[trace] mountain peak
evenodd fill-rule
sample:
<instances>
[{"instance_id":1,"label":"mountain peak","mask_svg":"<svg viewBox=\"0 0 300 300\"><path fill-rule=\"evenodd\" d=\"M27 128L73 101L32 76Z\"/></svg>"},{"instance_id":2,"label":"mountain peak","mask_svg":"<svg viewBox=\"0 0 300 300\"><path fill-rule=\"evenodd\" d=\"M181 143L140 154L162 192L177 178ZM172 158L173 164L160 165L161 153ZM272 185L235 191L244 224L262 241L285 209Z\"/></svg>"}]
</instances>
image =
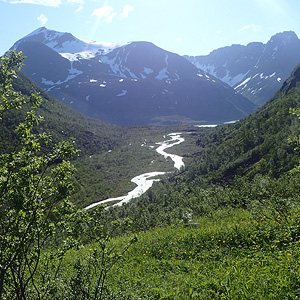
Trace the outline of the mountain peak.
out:
<instances>
[{"instance_id":1,"label":"mountain peak","mask_svg":"<svg viewBox=\"0 0 300 300\"><path fill-rule=\"evenodd\" d=\"M271 37L267 44L273 44L271 43L281 44L281 43L285 45L289 43L298 42L299 40L298 36L297 35L294 31L286 31L275 34Z\"/></svg>"},{"instance_id":2,"label":"mountain peak","mask_svg":"<svg viewBox=\"0 0 300 300\"><path fill-rule=\"evenodd\" d=\"M76 42L77 40L73 35L69 33L65 33L47 29L46 27L40 27L29 34L23 38L19 40L14 44L13 48L17 48L18 47L20 43L29 41L32 42L38 42L44 44L50 48L51 48L57 52L61 52L61 51L64 47L64 43Z\"/></svg>"},{"instance_id":3,"label":"mountain peak","mask_svg":"<svg viewBox=\"0 0 300 300\"><path fill-rule=\"evenodd\" d=\"M96 42L86 41L75 36L70 33L66 32L60 32L53 30L48 29L45 27L40 27L21 39L16 42L11 49L16 49L20 43L29 41L42 43L44 44L58 53L68 53L72 54L85 52L89 52L89 56L93 56L96 52L104 54L109 52L113 50L118 47L122 46L123 44L112 43L100 42Z\"/></svg>"}]
</instances>

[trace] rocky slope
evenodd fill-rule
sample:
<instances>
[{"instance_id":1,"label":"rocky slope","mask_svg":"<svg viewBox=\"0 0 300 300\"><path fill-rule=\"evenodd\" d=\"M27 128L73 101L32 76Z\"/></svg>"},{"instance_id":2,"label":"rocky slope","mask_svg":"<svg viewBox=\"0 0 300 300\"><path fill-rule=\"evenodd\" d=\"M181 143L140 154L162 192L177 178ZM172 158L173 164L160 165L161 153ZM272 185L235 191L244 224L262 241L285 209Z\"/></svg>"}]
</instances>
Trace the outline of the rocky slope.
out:
<instances>
[{"instance_id":1,"label":"rocky slope","mask_svg":"<svg viewBox=\"0 0 300 300\"><path fill-rule=\"evenodd\" d=\"M212 51L209 55L192 57L190 56L184 56L198 68L214 76L233 87L238 93L246 97L256 104L262 105L280 88L282 84L290 75L293 69L297 66L300 61L300 40L294 32L290 31L275 34L266 44L256 42L248 44L247 46L235 45L225 47Z\"/></svg>"}]
</instances>

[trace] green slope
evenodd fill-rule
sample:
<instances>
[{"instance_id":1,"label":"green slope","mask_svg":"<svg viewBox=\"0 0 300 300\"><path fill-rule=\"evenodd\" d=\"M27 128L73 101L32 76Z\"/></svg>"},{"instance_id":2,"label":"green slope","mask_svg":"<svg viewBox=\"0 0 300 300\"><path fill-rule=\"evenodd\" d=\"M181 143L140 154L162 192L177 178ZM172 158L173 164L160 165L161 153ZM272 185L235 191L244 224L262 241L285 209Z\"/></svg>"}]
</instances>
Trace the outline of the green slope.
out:
<instances>
[{"instance_id":1,"label":"green slope","mask_svg":"<svg viewBox=\"0 0 300 300\"><path fill-rule=\"evenodd\" d=\"M206 134L202 131L193 133L199 150L186 171L155 186L150 193L120 208L108 210L105 222L118 218L129 217L133 220L130 231L136 233L138 241L124 257L122 265L107 277L111 292L122 295L117 299L185 299L297 299L300 295L299 285L300 229L300 173L291 174L289 170L299 163L299 156L288 142L288 138L299 134L300 124L297 118L289 113L290 107L300 107L300 68L297 68L278 93L259 111L235 124L216 128ZM117 248L129 238L125 235L114 240L113 245Z\"/></svg>"},{"instance_id":2,"label":"green slope","mask_svg":"<svg viewBox=\"0 0 300 300\"><path fill-rule=\"evenodd\" d=\"M70 284L77 280L85 286L94 283L89 271L94 268L93 259L125 247L133 234L137 237L137 241L109 273L106 279L105 290L108 299L297 299L300 295L299 284L300 263L300 173L292 174L288 172L299 162L299 156L287 139L300 133L299 119L288 112L291 107L300 107L300 68L296 68L292 75L274 97L256 113L234 124L222 126L211 130L195 129L189 137L189 143L194 140L195 153L188 154L189 164L186 170L158 183L146 194L121 207L107 209L96 222L102 222L105 229L111 230L111 221L131 219L131 226L125 229L119 228L114 231L115 237L102 248L90 243L73 249L63 263L56 281L57 289L53 289L57 299L76 299L70 297ZM93 187L98 187L89 201L108 193L114 193L113 184L121 178L131 178L134 172L148 169L152 154L139 146L146 136L153 144L163 132L168 133L171 128L136 128L112 130L112 137L109 133L110 125L102 124L109 127L105 133L115 146L112 157L108 156L107 147L102 151L89 153L90 146L83 150L85 154L77 160L79 171L77 187L78 201L89 196ZM102 123L96 123L100 131L93 129L93 120L87 118L83 126L79 125L71 110L64 113L58 109L54 115L62 114L63 120L54 119L52 126L65 120L65 127L54 127L53 133L59 138L63 137L61 131L68 129L70 134L74 126L83 132L88 126L100 141ZM41 110L53 112L55 107L62 107L49 97L50 104L45 100ZM97 181L104 182L109 178L109 186L99 186ZM80 258L83 265L80 270L76 264ZM186 146L180 146L178 150L187 152ZM129 147L129 142L133 142L135 147ZM44 128L52 128L45 122ZM102 178L96 176L108 174ZM92 177L96 182L91 184ZM83 175L85 181L80 181Z\"/></svg>"}]
</instances>

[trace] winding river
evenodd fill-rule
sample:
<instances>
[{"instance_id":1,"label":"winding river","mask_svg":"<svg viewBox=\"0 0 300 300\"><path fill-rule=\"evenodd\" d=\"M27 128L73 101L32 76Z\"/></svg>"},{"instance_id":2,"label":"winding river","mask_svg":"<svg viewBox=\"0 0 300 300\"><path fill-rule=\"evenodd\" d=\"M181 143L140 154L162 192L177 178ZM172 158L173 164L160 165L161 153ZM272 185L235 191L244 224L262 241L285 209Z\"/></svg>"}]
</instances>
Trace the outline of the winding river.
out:
<instances>
[{"instance_id":1,"label":"winding river","mask_svg":"<svg viewBox=\"0 0 300 300\"><path fill-rule=\"evenodd\" d=\"M134 198L138 197L145 193L152 186L155 181L161 180L155 177L166 174L168 172L156 172L151 172L142 174L135 177L130 180L138 186L127 194L128 195L108 199L93 203L85 208L87 210L92 208L98 205L114 201L119 201L112 206L121 206L122 204L127 202ZM165 141L156 143L159 146L156 148L156 152L164 156L165 159L170 158L174 163L174 167L179 170L184 166L183 158L180 156L174 154L170 154L165 152L166 149L174 146L184 142L184 138L181 135L181 133L171 133L167 135L171 138Z\"/></svg>"}]
</instances>

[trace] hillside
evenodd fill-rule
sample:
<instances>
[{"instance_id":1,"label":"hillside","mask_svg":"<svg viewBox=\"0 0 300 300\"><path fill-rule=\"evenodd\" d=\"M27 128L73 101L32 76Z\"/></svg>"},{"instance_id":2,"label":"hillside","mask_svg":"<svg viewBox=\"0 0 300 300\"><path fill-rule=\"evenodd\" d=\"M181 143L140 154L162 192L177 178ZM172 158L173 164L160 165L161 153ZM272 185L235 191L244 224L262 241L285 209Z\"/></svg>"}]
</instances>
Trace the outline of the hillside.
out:
<instances>
[{"instance_id":1,"label":"hillside","mask_svg":"<svg viewBox=\"0 0 300 300\"><path fill-rule=\"evenodd\" d=\"M206 154L195 162L193 172L200 174L212 174L221 180L226 180L238 174L252 177L256 174L267 174L277 177L294 167L298 160L298 155L293 151L294 145L288 143L288 138L299 135L299 122L297 118L289 112L291 108L296 108L300 106L299 71L299 65L292 73L291 77L287 79L282 88L258 111L238 122L228 127L221 127L214 132L209 139L210 148Z\"/></svg>"},{"instance_id":2,"label":"hillside","mask_svg":"<svg viewBox=\"0 0 300 300\"><path fill-rule=\"evenodd\" d=\"M51 133L55 140L56 141L72 137L76 139L77 146L81 151L83 155L91 154L97 151L109 150L119 145L119 140L122 133L122 129L99 120L97 120L87 117L71 108L69 108L50 96L39 87L31 80L20 71L13 84L15 90L22 92L25 95L30 95L33 93L40 95L43 99L42 105L39 109L39 113L43 116L45 120L41 125L41 129L44 129ZM10 128L20 120L21 116L17 117L14 115L5 123L1 125ZM5 139L5 136L1 138Z\"/></svg>"}]
</instances>

